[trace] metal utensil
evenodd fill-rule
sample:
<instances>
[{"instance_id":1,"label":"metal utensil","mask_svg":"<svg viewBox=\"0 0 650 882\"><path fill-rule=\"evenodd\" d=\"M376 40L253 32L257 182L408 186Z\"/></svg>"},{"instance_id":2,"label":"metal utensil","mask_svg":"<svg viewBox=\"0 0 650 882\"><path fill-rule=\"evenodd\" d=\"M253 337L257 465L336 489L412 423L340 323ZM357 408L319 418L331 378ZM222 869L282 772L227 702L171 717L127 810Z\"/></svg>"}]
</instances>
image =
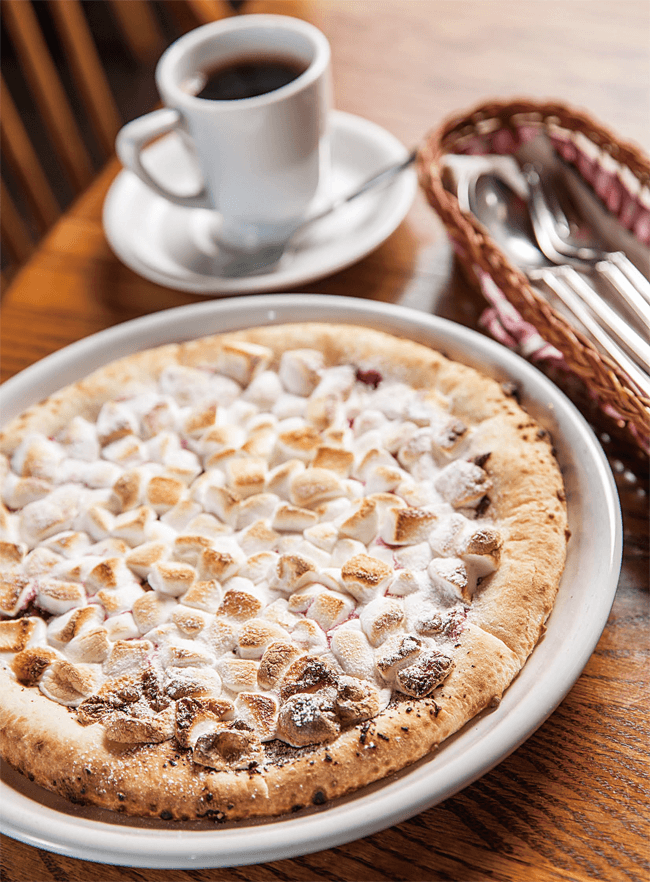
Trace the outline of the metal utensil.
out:
<instances>
[{"instance_id":1,"label":"metal utensil","mask_svg":"<svg viewBox=\"0 0 650 882\"><path fill-rule=\"evenodd\" d=\"M525 272L531 280L543 282L573 317L577 319L603 351L617 362L644 396L650 397L650 377L611 336L607 312L597 320L584 298L585 288L590 289L588 299L600 299L572 267L558 267L547 259L538 246L532 226L527 204L497 175L484 172L477 176L467 175L462 185L468 208L486 228L511 261ZM633 340L650 363L650 349L640 335L635 334Z\"/></svg>"},{"instance_id":2,"label":"metal utensil","mask_svg":"<svg viewBox=\"0 0 650 882\"><path fill-rule=\"evenodd\" d=\"M536 236L542 250L549 259L559 264L568 264L582 270L594 269L607 279L612 289L637 319L644 330L650 333L650 283L626 256L623 252L609 252L599 248L576 243L571 239L571 226L552 187L546 187L539 172L532 164L525 164L521 171L529 187L531 217Z\"/></svg>"},{"instance_id":3,"label":"metal utensil","mask_svg":"<svg viewBox=\"0 0 650 882\"><path fill-rule=\"evenodd\" d=\"M223 273L229 277L238 277L252 274L256 272L265 271L278 262L293 240L316 222L321 220L367 193L387 184L413 164L417 155L417 150L413 150L406 159L383 169L366 180L354 190L335 198L322 210L307 218L293 230L285 242L266 246L255 250L230 250L220 245L220 251L224 258Z\"/></svg>"}]
</instances>

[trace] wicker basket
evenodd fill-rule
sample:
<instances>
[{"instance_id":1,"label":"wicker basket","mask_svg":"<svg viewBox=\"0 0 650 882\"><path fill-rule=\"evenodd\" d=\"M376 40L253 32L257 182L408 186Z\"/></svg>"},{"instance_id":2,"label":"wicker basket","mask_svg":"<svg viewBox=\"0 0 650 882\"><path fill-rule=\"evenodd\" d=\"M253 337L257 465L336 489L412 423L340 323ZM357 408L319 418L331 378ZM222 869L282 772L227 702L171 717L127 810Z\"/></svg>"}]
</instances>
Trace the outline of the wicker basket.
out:
<instances>
[{"instance_id":1,"label":"wicker basket","mask_svg":"<svg viewBox=\"0 0 650 882\"><path fill-rule=\"evenodd\" d=\"M650 434L650 400L636 394L625 374L609 357L600 353L592 343L533 289L524 274L512 265L479 222L470 214L461 211L456 196L446 190L441 179L444 157L449 154L467 154L512 153L523 142L541 130L549 136L561 156L575 167L597 195L603 195L603 181L615 175L625 198L616 200L617 204L608 206L626 228L634 231L636 217L647 221L647 211L634 192L650 185L650 161L635 146L619 141L616 136L585 114L558 103L542 103L524 99L516 101L484 103L464 114L450 117L427 136L419 151L418 168L421 185L431 205L441 217L453 242L462 268L472 285L484 293L487 276L524 320L534 327L545 342L560 352L567 367L599 402L599 406L628 430L637 444L647 451Z\"/></svg>"}]
</instances>

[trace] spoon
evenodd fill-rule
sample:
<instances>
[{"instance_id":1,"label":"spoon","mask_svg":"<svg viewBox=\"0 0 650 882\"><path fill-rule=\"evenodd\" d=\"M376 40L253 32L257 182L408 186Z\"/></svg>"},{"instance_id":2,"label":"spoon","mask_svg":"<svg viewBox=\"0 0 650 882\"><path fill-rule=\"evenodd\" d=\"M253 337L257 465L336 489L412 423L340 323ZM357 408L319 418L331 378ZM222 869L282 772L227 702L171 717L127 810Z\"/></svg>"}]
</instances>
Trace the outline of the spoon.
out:
<instances>
[{"instance_id":1,"label":"spoon","mask_svg":"<svg viewBox=\"0 0 650 882\"><path fill-rule=\"evenodd\" d=\"M219 245L220 251L226 257L223 267L223 273L229 277L243 276L266 270L279 261L293 239L315 223L327 217L371 190L386 185L414 163L418 150L413 150L404 160L383 169L366 180L354 190L333 199L325 208L313 215L308 217L292 230L290 235L284 242L267 245L253 251L229 249L225 246Z\"/></svg>"},{"instance_id":2,"label":"spoon","mask_svg":"<svg viewBox=\"0 0 650 882\"><path fill-rule=\"evenodd\" d=\"M572 267L557 267L546 258L537 244L526 202L496 175L485 172L465 180L464 187L469 209L490 233L507 257L534 281L542 281L556 296L574 318L578 320L601 348L620 365L644 396L650 397L650 378L607 332L612 332L641 362L646 370L650 359L650 348L641 336L628 327Z\"/></svg>"}]
</instances>

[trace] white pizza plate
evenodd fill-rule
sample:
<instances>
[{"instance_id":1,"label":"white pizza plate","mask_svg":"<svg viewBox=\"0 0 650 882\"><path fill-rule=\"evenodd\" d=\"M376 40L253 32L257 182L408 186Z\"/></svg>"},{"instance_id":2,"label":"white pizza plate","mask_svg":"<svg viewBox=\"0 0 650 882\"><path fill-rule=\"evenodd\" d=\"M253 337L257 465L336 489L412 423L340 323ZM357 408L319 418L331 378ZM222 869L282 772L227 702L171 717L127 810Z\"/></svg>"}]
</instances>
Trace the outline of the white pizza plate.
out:
<instances>
[{"instance_id":1,"label":"white pizza plate","mask_svg":"<svg viewBox=\"0 0 650 882\"><path fill-rule=\"evenodd\" d=\"M123 170L112 184L104 204L103 221L106 236L115 254L131 269L150 280L167 287L207 296L286 290L332 274L356 262L376 248L397 228L411 206L417 187L416 171L409 168L387 185L371 191L297 234L277 264L265 270L244 276L223 274L213 233L214 221L213 212L179 207L155 193L129 170ZM330 116L331 162L309 213L315 215L335 198L353 192L372 175L407 158L408 151L395 136L369 119L334 110ZM169 134L145 149L144 160L153 175L177 192L193 192L200 186L200 178L177 134Z\"/></svg>"},{"instance_id":2,"label":"white pizza plate","mask_svg":"<svg viewBox=\"0 0 650 882\"><path fill-rule=\"evenodd\" d=\"M516 382L524 406L551 432L566 483L571 530L567 564L546 634L496 709L474 719L432 755L404 771L353 795L307 812L266 822L217 825L207 822L137 821L101 810L72 805L38 787L5 766L0 783L0 819L5 834L38 847L81 859L129 866L184 869L242 865L293 857L339 845L392 826L448 798L490 770L518 747L547 719L576 681L592 653L607 620L617 587L622 547L620 510L615 484L599 443L575 407L537 370L501 346L461 326L405 308L354 299L311 295L270 295L200 303L134 320L80 341L39 362L5 384L0 393L3 421L12 417L30 404L112 359L151 346L244 327L291 321L321 320L346 322L379 328L437 347L449 356L476 367L502 381Z\"/></svg>"}]
</instances>

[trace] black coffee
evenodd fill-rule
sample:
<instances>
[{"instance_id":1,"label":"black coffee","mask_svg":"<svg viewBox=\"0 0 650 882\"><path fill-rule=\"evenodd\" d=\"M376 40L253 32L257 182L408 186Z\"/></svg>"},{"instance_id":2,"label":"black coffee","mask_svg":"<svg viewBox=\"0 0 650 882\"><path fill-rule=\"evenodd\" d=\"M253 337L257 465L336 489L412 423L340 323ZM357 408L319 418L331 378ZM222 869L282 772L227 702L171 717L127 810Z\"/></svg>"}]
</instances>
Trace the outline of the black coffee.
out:
<instances>
[{"instance_id":1,"label":"black coffee","mask_svg":"<svg viewBox=\"0 0 650 882\"><path fill-rule=\"evenodd\" d=\"M218 68L214 68L202 76L202 88L196 93L199 98L211 100L228 101L249 98L269 93L292 82L306 70L307 65L296 60L284 58L270 58L266 59L242 59L228 62Z\"/></svg>"}]
</instances>

